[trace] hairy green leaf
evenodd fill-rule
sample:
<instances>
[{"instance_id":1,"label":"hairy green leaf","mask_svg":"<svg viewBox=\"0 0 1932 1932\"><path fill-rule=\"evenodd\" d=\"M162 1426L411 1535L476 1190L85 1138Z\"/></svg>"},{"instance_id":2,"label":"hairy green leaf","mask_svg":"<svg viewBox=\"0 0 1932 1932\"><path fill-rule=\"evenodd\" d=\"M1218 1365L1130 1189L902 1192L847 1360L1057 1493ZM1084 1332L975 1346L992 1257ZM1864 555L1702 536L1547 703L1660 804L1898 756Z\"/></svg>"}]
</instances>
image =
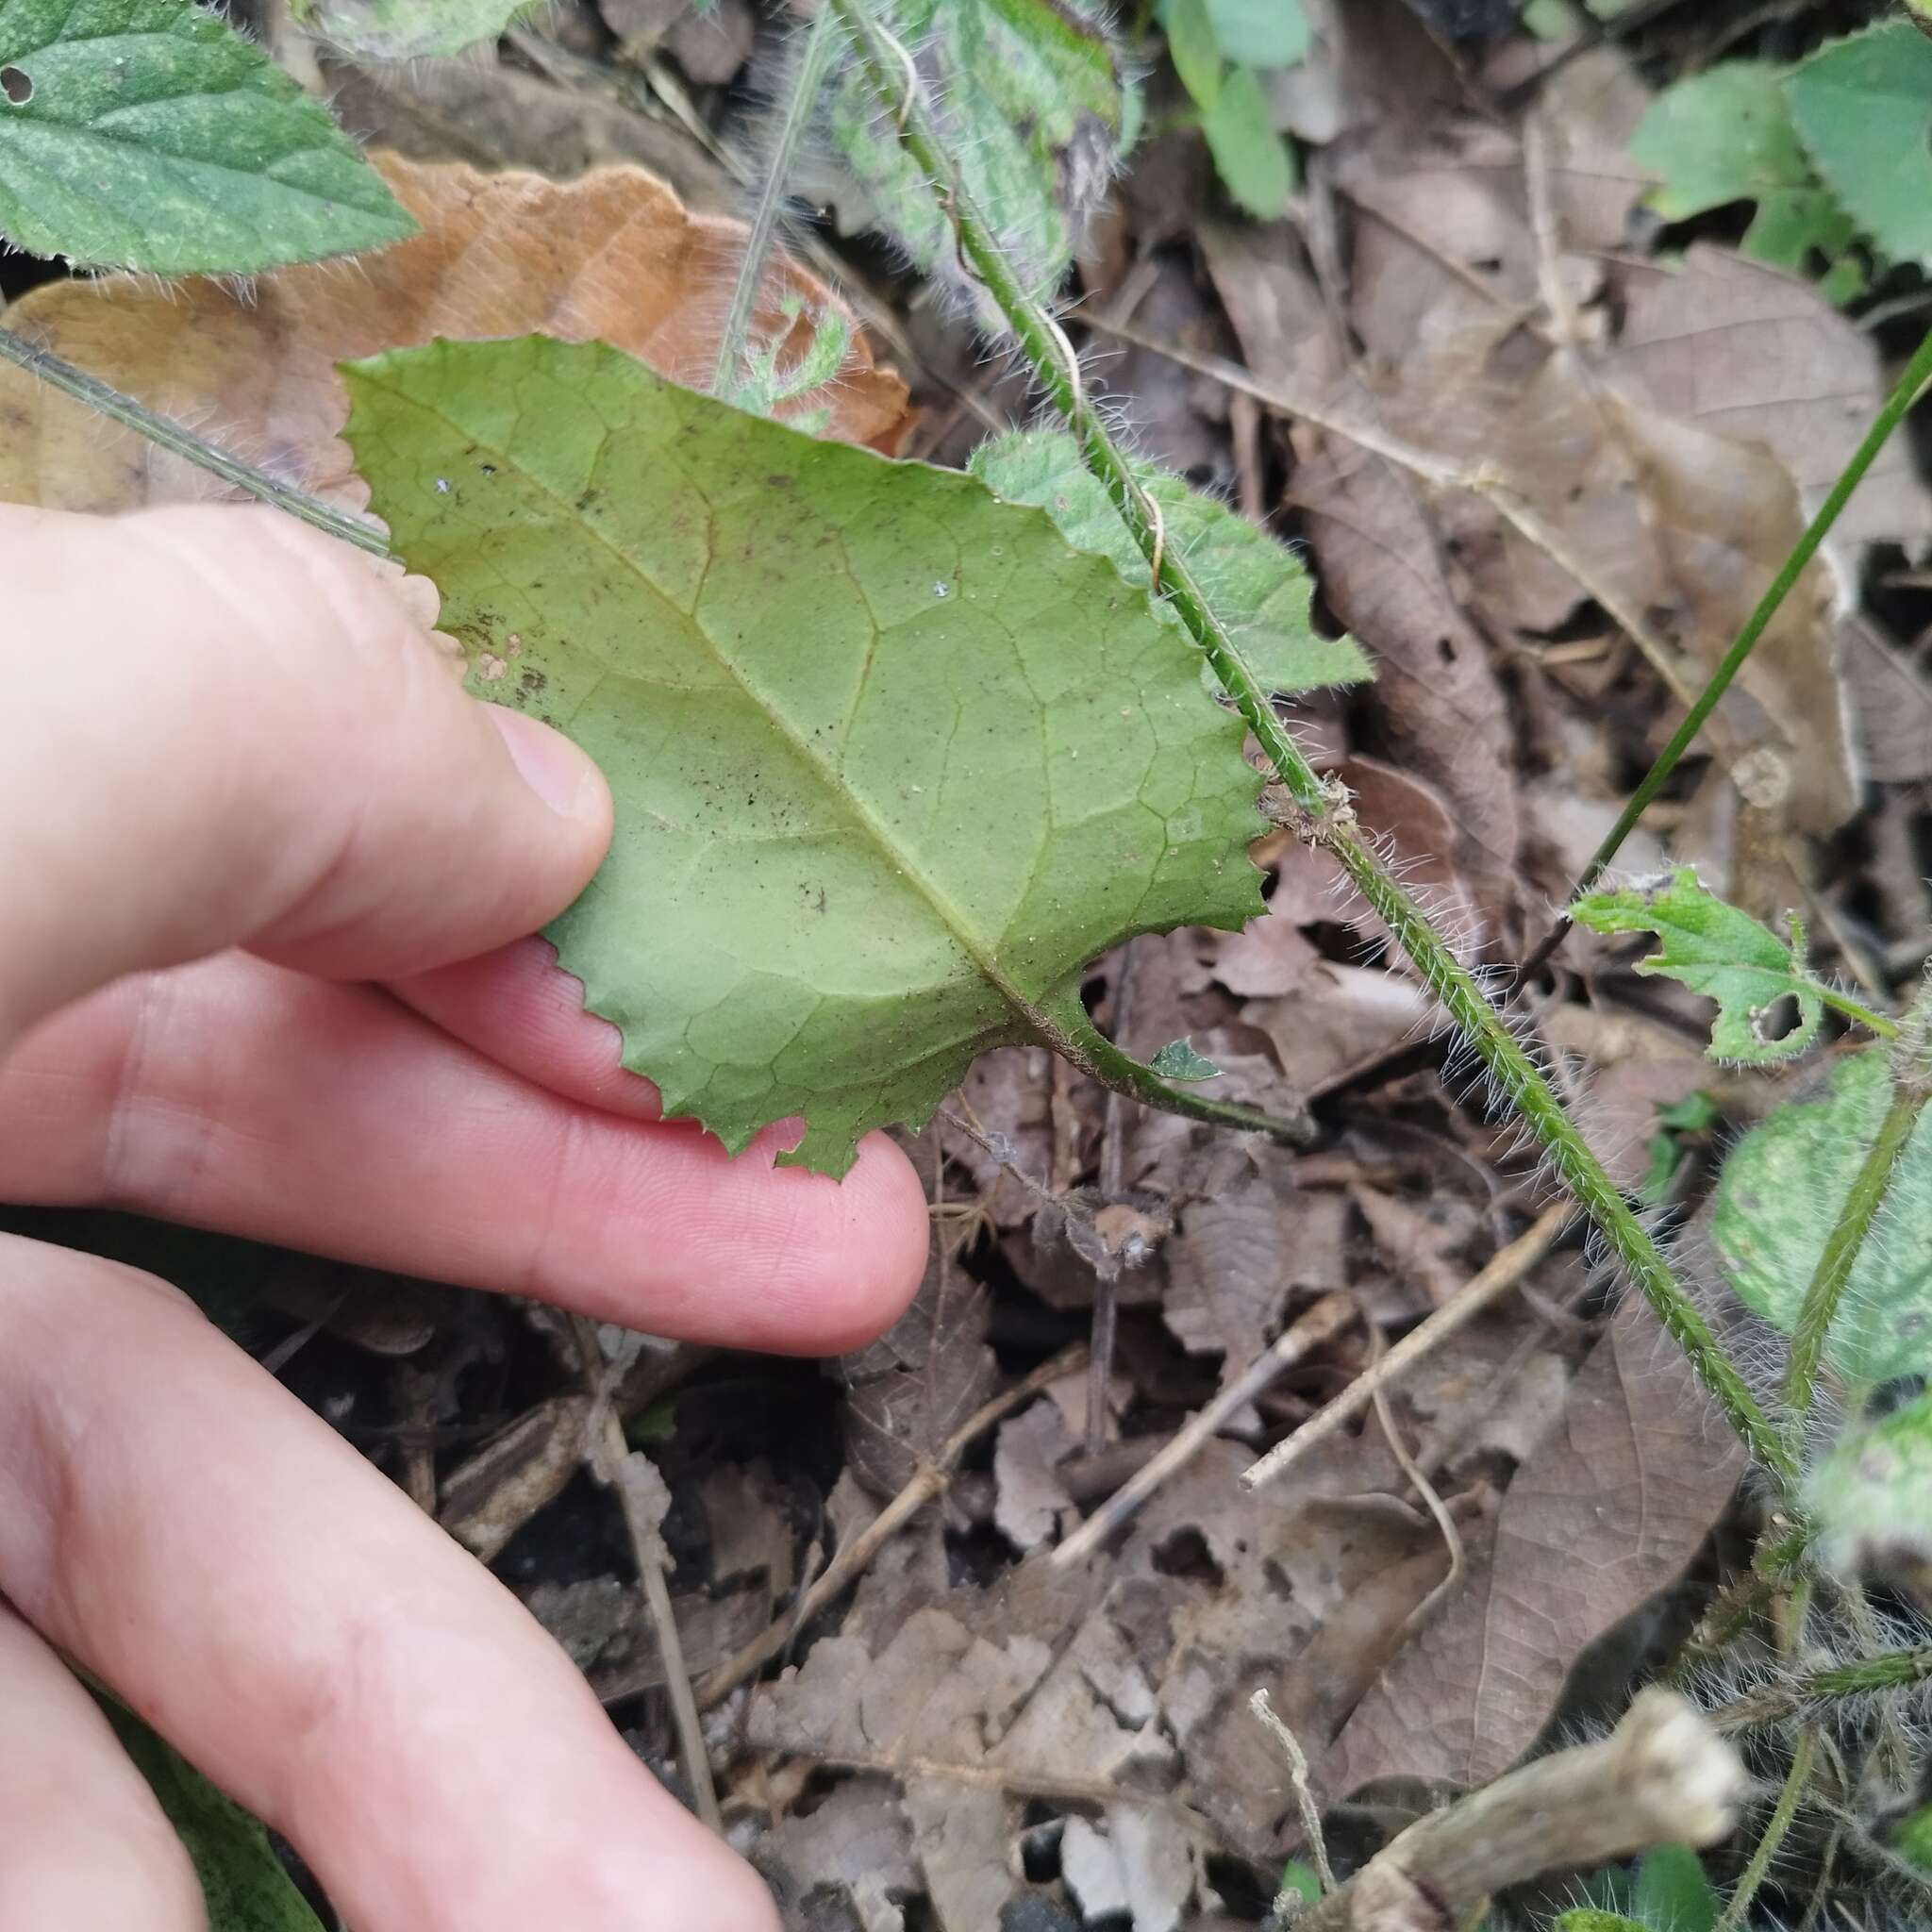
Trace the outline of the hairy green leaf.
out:
<instances>
[{"instance_id":1,"label":"hairy green leaf","mask_svg":"<svg viewBox=\"0 0 1932 1932\"><path fill-rule=\"evenodd\" d=\"M209 1932L322 1932L321 1924L275 1857L262 1824L221 1791L118 1699L96 1690L97 1700L122 1745L153 1790L161 1807L187 1848L203 1889Z\"/></svg>"},{"instance_id":2,"label":"hairy green leaf","mask_svg":"<svg viewBox=\"0 0 1932 1932\"><path fill-rule=\"evenodd\" d=\"M1077 234L1104 193L1127 125L1128 103L1116 51L1105 29L1106 9L1095 0L899 0L879 9L883 23L914 60L965 190L998 228L1000 242L1023 280L1048 291L1066 274ZM919 269L977 295L976 285L960 270L950 225L923 170L902 148L891 116L883 113L857 63L846 63L828 88L827 113L832 142L873 204L879 225L905 247Z\"/></svg>"},{"instance_id":3,"label":"hairy green leaf","mask_svg":"<svg viewBox=\"0 0 1932 1932\"><path fill-rule=\"evenodd\" d=\"M1656 1932L1713 1932L1721 1912L1721 1903L1696 1852L1685 1844L1657 1845L1644 1856L1638 1872L1634 1896L1634 1911L1641 1924Z\"/></svg>"},{"instance_id":4,"label":"hairy green leaf","mask_svg":"<svg viewBox=\"0 0 1932 1932\"><path fill-rule=\"evenodd\" d=\"M1163 1046L1149 1064L1157 1074L1171 1081L1194 1082L1219 1077L1221 1071L1215 1064L1197 1053L1187 1039L1181 1038Z\"/></svg>"},{"instance_id":5,"label":"hairy green leaf","mask_svg":"<svg viewBox=\"0 0 1932 1932\"><path fill-rule=\"evenodd\" d=\"M769 1121L805 1117L796 1160L842 1173L863 1129L924 1118L981 1050L1006 1042L1081 1039L1080 969L1124 936L1188 924L1235 926L1262 908L1246 845L1260 826L1238 720L1201 698L1197 658L1107 559L1074 550L1039 510L1003 502L976 479L820 441L673 386L610 348L528 339L405 351L350 367L351 441L400 555L441 586L444 627L464 641L477 691L558 723L599 758L618 798L617 839L598 878L551 929L564 965L624 1034L625 1064L658 1082L669 1112L698 1117L734 1149Z\"/></svg>"},{"instance_id":6,"label":"hairy green leaf","mask_svg":"<svg viewBox=\"0 0 1932 1932\"><path fill-rule=\"evenodd\" d=\"M1272 106L1255 69L1236 66L1223 80L1213 106L1202 115L1202 128L1220 176L1233 200L1246 212L1263 221L1281 216L1296 183L1296 172L1292 151L1274 125Z\"/></svg>"},{"instance_id":7,"label":"hairy green leaf","mask_svg":"<svg viewBox=\"0 0 1932 1932\"><path fill-rule=\"evenodd\" d=\"M1790 116L1819 173L1852 216L1888 256L1904 260L1932 261L1932 41L1905 21L1894 21L1826 45L1797 67L1785 83Z\"/></svg>"},{"instance_id":8,"label":"hairy green leaf","mask_svg":"<svg viewBox=\"0 0 1932 1932\"><path fill-rule=\"evenodd\" d=\"M498 38L520 18L533 11L541 0L292 0L296 20L358 60L391 64L426 58L448 58L480 42Z\"/></svg>"},{"instance_id":9,"label":"hairy green leaf","mask_svg":"<svg viewBox=\"0 0 1932 1932\"><path fill-rule=\"evenodd\" d=\"M1299 557L1244 518L1152 464L1136 464L1136 475L1160 509L1169 544L1187 559L1264 683L1283 695L1365 681L1374 674L1359 647L1351 637L1323 638L1313 629L1310 613L1312 582ZM1149 581L1148 566L1100 482L1087 470L1071 437L1058 430L1013 431L986 441L973 452L969 468L1005 500L1044 508L1074 547L1109 558L1128 584L1144 587ZM1180 631L1180 618L1163 602L1155 608L1159 619ZM1219 689L1204 663L1201 681L1209 692Z\"/></svg>"},{"instance_id":10,"label":"hairy green leaf","mask_svg":"<svg viewBox=\"0 0 1932 1932\"><path fill-rule=\"evenodd\" d=\"M1884 1050L1873 1047L1842 1058L1832 1068L1826 1098L1784 1104L1740 1142L1724 1164L1714 1206L1712 1238L1731 1288L1743 1302L1786 1334L1791 1334L1824 1247L1890 1106L1893 1081ZM1884 1198L1859 1249L1825 1343L1826 1358L1840 1376L1855 1384L1875 1384L1907 1374L1932 1372L1932 1108L1922 1114L1891 1171Z\"/></svg>"},{"instance_id":11,"label":"hairy green leaf","mask_svg":"<svg viewBox=\"0 0 1932 1932\"><path fill-rule=\"evenodd\" d=\"M8 0L0 6L0 235L34 254L165 274L249 272L386 245L417 231L378 174L323 109L216 15L186 0Z\"/></svg>"},{"instance_id":12,"label":"hairy green leaf","mask_svg":"<svg viewBox=\"0 0 1932 1932\"><path fill-rule=\"evenodd\" d=\"M1932 1873L1932 1805L1922 1805L1910 1813L1893 1828L1890 1838L1891 1850L1919 1871Z\"/></svg>"},{"instance_id":13,"label":"hairy green leaf","mask_svg":"<svg viewBox=\"0 0 1932 1932\"><path fill-rule=\"evenodd\" d=\"M1566 1910L1555 1920L1555 1932L1647 1932L1647 1928L1640 1922L1619 1913L1585 1907Z\"/></svg>"},{"instance_id":14,"label":"hairy green leaf","mask_svg":"<svg viewBox=\"0 0 1932 1932\"><path fill-rule=\"evenodd\" d=\"M1817 1557L1824 1568L1849 1580L1869 1568L1917 1570L1921 1575L1932 1574L1932 1394L1922 1395L1880 1420L1849 1429L1811 1472L1805 1490L1806 1515L1817 1529Z\"/></svg>"},{"instance_id":15,"label":"hairy green leaf","mask_svg":"<svg viewBox=\"0 0 1932 1932\"><path fill-rule=\"evenodd\" d=\"M1724 62L1668 85L1653 101L1631 138L1630 154L1660 180L1648 204L1668 221L1681 221L1735 202L1753 202L1757 210L1740 246L1747 255L1795 273L1808 269L1814 252L1831 265L1829 293L1841 300L1857 291L1863 274L1843 255L1856 235L1856 224L1830 191L1819 181L1800 143L1783 93L1783 70L1771 62L1740 59Z\"/></svg>"},{"instance_id":16,"label":"hairy green leaf","mask_svg":"<svg viewBox=\"0 0 1932 1932\"><path fill-rule=\"evenodd\" d=\"M1656 932L1660 948L1638 963L1638 973L1666 974L1720 1004L1708 1051L1711 1058L1744 1062L1771 1062L1793 1057L1808 1046L1819 1029L1823 1008L1818 985L1803 962L1803 928L1793 917L1789 945L1758 922L1707 891L1690 868L1679 868L1664 882L1593 892L1571 908L1574 921L1599 933ZM1760 1035L1757 1023L1780 999L1790 996L1797 1003L1798 1024L1788 1033L1771 1040Z\"/></svg>"}]
</instances>

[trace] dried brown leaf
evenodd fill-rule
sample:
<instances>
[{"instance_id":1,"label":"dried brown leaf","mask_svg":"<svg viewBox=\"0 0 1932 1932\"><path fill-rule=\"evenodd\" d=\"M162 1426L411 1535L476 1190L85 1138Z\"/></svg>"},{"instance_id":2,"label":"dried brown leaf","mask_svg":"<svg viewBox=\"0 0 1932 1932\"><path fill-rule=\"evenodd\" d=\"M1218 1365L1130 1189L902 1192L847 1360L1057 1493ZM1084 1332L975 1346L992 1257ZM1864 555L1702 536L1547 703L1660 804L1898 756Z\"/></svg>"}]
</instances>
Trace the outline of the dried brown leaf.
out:
<instances>
[{"instance_id":1,"label":"dried brown leaf","mask_svg":"<svg viewBox=\"0 0 1932 1932\"><path fill-rule=\"evenodd\" d=\"M663 184L638 168L605 168L564 185L525 175L485 175L462 164L421 166L388 156L379 165L424 231L410 241L358 260L353 276L337 268L295 267L262 282L247 301L232 287L204 279L161 285L126 276L49 283L8 309L8 325L167 415L217 432L230 449L332 501L359 508L369 496L339 435L348 410L336 362L429 341L547 333L570 340L604 339L679 381L708 381L719 323L744 241L741 224L690 214ZM225 496L228 487L9 367L0 372L0 500L75 509L118 512L150 503ZM832 409L831 434L891 450L908 425L903 383L875 367L857 332L845 367L821 398ZM787 292L822 307L832 298L804 272L775 262L768 274L757 326L806 341L809 321L787 322L777 306Z\"/></svg>"},{"instance_id":2,"label":"dried brown leaf","mask_svg":"<svg viewBox=\"0 0 1932 1932\"><path fill-rule=\"evenodd\" d=\"M1472 1548L1472 1570L1457 1596L1380 1679L1343 1729L1321 1777L1330 1794L1343 1796L1371 1779L1397 1774L1476 1786L1500 1774L1527 1748L1547 1718L1574 1661L1589 1643L1677 1577L1729 1501L1742 1469L1742 1455L1641 1302L1626 1300L1572 1385L1560 1424L1518 1472L1505 1494L1489 1559Z\"/></svg>"},{"instance_id":3,"label":"dried brown leaf","mask_svg":"<svg viewBox=\"0 0 1932 1932\"><path fill-rule=\"evenodd\" d=\"M937 1246L918 1293L906 1314L878 1341L839 1358L836 1371L846 1391L845 1433L850 1468L865 1487L883 1499L894 1495L931 1459L949 1436L991 1395L997 1380L997 1367L987 1342L988 1293Z\"/></svg>"},{"instance_id":4,"label":"dried brown leaf","mask_svg":"<svg viewBox=\"0 0 1932 1932\"><path fill-rule=\"evenodd\" d=\"M995 1525L1023 1555L1053 1537L1073 1503L1056 1470L1074 1446L1058 1404L1044 1395L1025 1410L1001 1424L996 1435L992 1468L996 1492L993 1519Z\"/></svg>"}]
</instances>

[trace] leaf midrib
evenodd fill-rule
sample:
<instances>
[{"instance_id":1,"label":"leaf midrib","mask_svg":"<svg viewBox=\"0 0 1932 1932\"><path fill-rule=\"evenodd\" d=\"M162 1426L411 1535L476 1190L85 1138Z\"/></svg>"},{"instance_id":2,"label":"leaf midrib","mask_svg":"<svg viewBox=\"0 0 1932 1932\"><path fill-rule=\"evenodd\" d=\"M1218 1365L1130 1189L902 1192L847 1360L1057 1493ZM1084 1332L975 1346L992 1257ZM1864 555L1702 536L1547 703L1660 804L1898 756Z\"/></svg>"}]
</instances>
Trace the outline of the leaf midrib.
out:
<instances>
[{"instance_id":1,"label":"leaf midrib","mask_svg":"<svg viewBox=\"0 0 1932 1932\"><path fill-rule=\"evenodd\" d=\"M1065 1029L1050 1019L1043 1007L1027 997L965 927L963 916L941 889L894 842L888 830L783 714L747 678L699 621L695 606L687 620L719 667L821 782L822 786L876 848L914 887L983 978L1046 1041L1064 1053L1069 1050ZM435 406L405 398L441 420L450 431L474 447L488 449L567 515L574 526L585 530L630 575L674 609L680 608L603 529L581 515L568 498L527 468L515 453L479 437ZM883 633L867 609L876 639Z\"/></svg>"}]
</instances>

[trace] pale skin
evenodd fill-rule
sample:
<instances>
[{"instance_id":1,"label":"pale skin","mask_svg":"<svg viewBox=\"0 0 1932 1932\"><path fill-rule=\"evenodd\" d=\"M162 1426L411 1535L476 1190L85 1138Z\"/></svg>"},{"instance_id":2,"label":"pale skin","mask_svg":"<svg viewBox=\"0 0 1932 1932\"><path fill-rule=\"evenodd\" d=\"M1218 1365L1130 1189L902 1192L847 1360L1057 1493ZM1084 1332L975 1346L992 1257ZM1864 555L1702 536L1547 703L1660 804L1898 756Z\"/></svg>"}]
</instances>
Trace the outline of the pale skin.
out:
<instances>
[{"instance_id":1,"label":"pale skin","mask_svg":"<svg viewBox=\"0 0 1932 1932\"><path fill-rule=\"evenodd\" d=\"M813 1355L854 1347L897 1317L922 1274L928 1226L918 1178L891 1142L871 1136L843 1183L772 1165L780 1129L734 1161L687 1124L669 1124L534 932L581 890L610 837L610 798L594 767L556 733L465 696L441 649L367 560L271 511L207 507L105 520L0 506L0 1201L109 1205L473 1287L524 1293L663 1335ZM619 1739L571 1664L515 1600L378 1473L158 1279L86 1256L0 1235L0 1925L21 1932L125 1924L180 1932L203 1925L201 1896L180 1845L61 1655L98 1674L227 1790L295 1842L356 1932L772 1932L779 1921L762 1884L670 1797Z\"/></svg>"}]
</instances>

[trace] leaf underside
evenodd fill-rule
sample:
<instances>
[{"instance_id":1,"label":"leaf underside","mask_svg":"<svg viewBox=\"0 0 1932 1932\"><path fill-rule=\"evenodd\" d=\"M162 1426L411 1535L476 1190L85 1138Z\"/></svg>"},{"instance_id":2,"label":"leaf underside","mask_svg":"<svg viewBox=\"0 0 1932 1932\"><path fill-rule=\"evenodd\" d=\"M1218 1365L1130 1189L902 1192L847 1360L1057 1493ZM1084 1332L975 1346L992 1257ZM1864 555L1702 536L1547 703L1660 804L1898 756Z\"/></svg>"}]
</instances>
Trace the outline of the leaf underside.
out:
<instances>
[{"instance_id":1,"label":"leaf underside","mask_svg":"<svg viewBox=\"0 0 1932 1932\"><path fill-rule=\"evenodd\" d=\"M1072 550L1041 512L1002 502L974 478L813 440L667 383L614 349L530 339L432 345L346 367L354 410L347 433L400 555L441 587L443 624L469 654L473 690L556 723L598 758L617 798L617 837L597 879L550 931L591 1007L623 1030L625 1065L658 1082L668 1113L698 1117L734 1151L769 1122L803 1115L807 1131L789 1159L842 1174L864 1129L924 1119L981 1050L1080 1031L1080 969L1124 937L1191 923L1233 927L1262 909L1247 844L1261 829L1238 719L1201 697L1197 657L1106 559Z\"/></svg>"},{"instance_id":2,"label":"leaf underside","mask_svg":"<svg viewBox=\"0 0 1932 1932\"><path fill-rule=\"evenodd\" d=\"M1708 1052L1713 1059L1757 1064L1789 1058L1803 1051L1816 1036L1824 1013L1816 985L1798 952L1802 935L1793 924L1794 942L1787 944L1762 924L1710 893L1689 868L1679 868L1661 885L1630 887L1589 894L1572 907L1573 919L1599 934L1651 931L1659 937L1658 950L1637 963L1637 972L1667 975L1719 1003ZM1770 1039L1760 1032L1758 1022L1786 996L1796 1002L1797 1024L1787 1033Z\"/></svg>"},{"instance_id":3,"label":"leaf underside","mask_svg":"<svg viewBox=\"0 0 1932 1932\"><path fill-rule=\"evenodd\" d=\"M1892 1100L1892 1081L1886 1053L1874 1046L1847 1057L1832 1068L1828 1093L1820 1100L1787 1103L1743 1138L1724 1164L1714 1206L1711 1236L1732 1289L1744 1303L1786 1334L1791 1334L1827 1241ZM1858 1385L1932 1371L1932 1108L1921 1114L1894 1166L1882 1202L1858 1252L1826 1340L1826 1358L1840 1376Z\"/></svg>"},{"instance_id":4,"label":"leaf underside","mask_svg":"<svg viewBox=\"0 0 1932 1932\"><path fill-rule=\"evenodd\" d=\"M35 254L165 274L245 273L385 245L415 233L416 225L327 112L218 17L188 0L8 0L0 7L0 235Z\"/></svg>"}]
</instances>

